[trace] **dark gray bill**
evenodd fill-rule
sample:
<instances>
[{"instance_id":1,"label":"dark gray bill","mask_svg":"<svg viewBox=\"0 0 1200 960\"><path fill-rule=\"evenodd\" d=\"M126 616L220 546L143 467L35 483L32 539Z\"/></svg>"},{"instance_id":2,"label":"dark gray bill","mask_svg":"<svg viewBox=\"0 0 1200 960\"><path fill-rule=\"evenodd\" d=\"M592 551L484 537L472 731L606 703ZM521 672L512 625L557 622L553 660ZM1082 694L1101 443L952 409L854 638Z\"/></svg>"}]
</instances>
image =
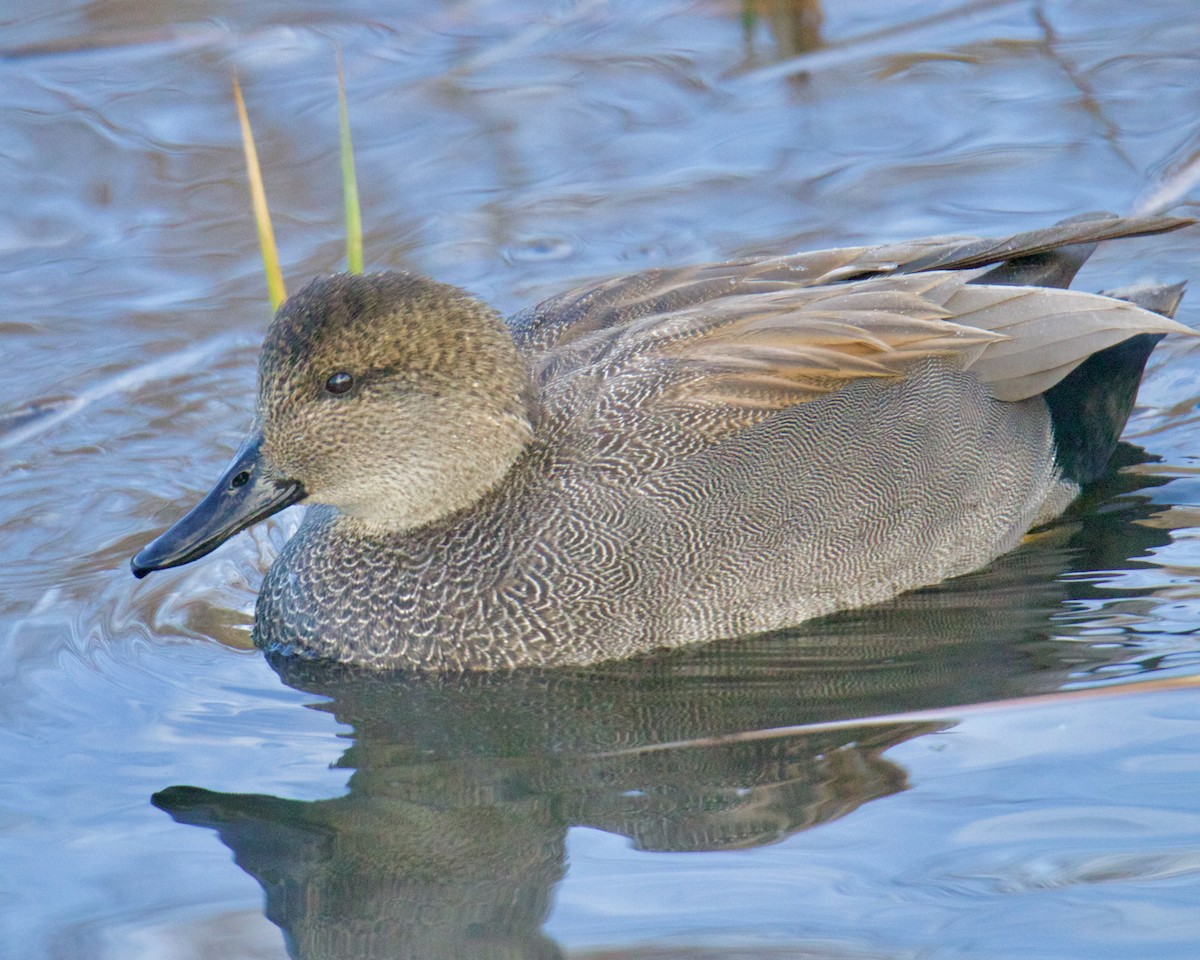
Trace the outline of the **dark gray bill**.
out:
<instances>
[{"instance_id":1,"label":"dark gray bill","mask_svg":"<svg viewBox=\"0 0 1200 960\"><path fill-rule=\"evenodd\" d=\"M204 556L247 527L303 499L306 495L302 485L295 481L282 481L265 477L261 456L262 435L256 431L247 438L213 489L188 513L165 532L142 549L131 561L132 572L139 579L152 571L185 564Z\"/></svg>"}]
</instances>

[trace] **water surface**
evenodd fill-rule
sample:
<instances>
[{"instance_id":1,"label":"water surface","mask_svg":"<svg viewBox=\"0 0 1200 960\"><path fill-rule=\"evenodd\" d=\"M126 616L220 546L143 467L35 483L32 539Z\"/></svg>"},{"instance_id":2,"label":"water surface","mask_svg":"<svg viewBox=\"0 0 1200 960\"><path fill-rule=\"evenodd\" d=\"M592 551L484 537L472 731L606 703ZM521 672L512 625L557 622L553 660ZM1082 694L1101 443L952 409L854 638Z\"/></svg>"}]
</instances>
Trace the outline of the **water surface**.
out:
<instances>
[{"instance_id":1,"label":"water surface","mask_svg":"<svg viewBox=\"0 0 1200 960\"><path fill-rule=\"evenodd\" d=\"M1093 209L1197 211L1192 165L1200 145L1200 18L1192 0L932 3L534 2L55 2L0 10L0 334L5 365L0 401L0 955L24 958L305 957L752 957L1193 958L1200 943L1200 701L1185 682L1200 675L1200 486L1197 482L1197 348L1168 342L1155 355L1118 466L1063 523L990 569L920 594L776 635L587 671L436 682L275 669L247 646L250 609L263 569L296 520L287 514L190 567L133 582L127 557L207 490L250 420L255 347L268 319L228 84L235 69L247 91L290 287L341 265L333 50L343 49L372 267L414 269L472 289L508 311L588 278L664 265L938 233L1004 233ZM1101 249L1078 283L1087 288L1200 277L1199 230ZM1200 326L1194 294L1179 316Z\"/></svg>"}]
</instances>

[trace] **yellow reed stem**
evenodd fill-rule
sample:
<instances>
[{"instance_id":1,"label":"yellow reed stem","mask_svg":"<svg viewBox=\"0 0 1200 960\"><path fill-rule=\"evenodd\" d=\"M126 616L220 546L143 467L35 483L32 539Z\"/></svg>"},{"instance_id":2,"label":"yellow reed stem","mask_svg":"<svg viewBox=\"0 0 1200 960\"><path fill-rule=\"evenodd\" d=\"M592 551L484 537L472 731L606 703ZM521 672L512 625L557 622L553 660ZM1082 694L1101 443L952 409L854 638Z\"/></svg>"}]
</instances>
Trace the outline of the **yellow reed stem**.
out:
<instances>
[{"instance_id":1,"label":"yellow reed stem","mask_svg":"<svg viewBox=\"0 0 1200 960\"><path fill-rule=\"evenodd\" d=\"M249 184L260 248L272 309L277 309L286 297L286 293L277 250L268 210L258 157L241 89L236 75L233 76L233 87L240 123Z\"/></svg>"},{"instance_id":2,"label":"yellow reed stem","mask_svg":"<svg viewBox=\"0 0 1200 960\"><path fill-rule=\"evenodd\" d=\"M341 54L339 48L337 58L339 109L340 156L343 187L346 231L347 269L352 273L361 273L363 269L363 250L361 213L349 121Z\"/></svg>"}]
</instances>

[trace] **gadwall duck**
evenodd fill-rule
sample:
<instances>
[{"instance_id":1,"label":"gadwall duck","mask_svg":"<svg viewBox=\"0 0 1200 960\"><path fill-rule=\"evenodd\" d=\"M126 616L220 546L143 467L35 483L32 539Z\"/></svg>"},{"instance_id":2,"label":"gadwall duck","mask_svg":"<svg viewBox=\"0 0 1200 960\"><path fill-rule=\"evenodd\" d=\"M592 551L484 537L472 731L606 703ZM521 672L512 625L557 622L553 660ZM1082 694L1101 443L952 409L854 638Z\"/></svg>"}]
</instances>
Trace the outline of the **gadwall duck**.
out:
<instances>
[{"instance_id":1,"label":"gadwall duck","mask_svg":"<svg viewBox=\"0 0 1200 960\"><path fill-rule=\"evenodd\" d=\"M1176 230L1190 219L1092 217L998 240L943 238L646 272L576 289L503 321L495 311L457 288L409 274L337 275L318 279L280 306L261 349L255 426L211 493L132 560L135 575L196 560L248 526L298 501L315 504L267 573L256 606L255 642L269 651L380 667L443 671L580 664L773 629L877 601L977 569L1017 545L1027 531L1054 518L1107 463L1131 409L1146 359L1162 335L1193 332L1171 319L1182 285L1098 295L1064 290L1097 241Z\"/></svg>"}]
</instances>

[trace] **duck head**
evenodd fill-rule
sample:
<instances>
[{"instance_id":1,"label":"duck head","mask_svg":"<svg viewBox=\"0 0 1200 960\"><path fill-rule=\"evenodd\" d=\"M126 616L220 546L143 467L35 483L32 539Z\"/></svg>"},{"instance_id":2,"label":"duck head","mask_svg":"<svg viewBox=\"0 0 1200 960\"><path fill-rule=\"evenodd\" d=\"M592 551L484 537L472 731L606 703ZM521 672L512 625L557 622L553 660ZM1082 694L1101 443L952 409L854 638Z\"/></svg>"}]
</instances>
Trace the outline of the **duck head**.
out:
<instances>
[{"instance_id":1,"label":"duck head","mask_svg":"<svg viewBox=\"0 0 1200 960\"><path fill-rule=\"evenodd\" d=\"M365 275L343 274L317 279L281 306L268 330L259 358L257 408L253 428L214 487L195 508L138 553L131 563L135 576L196 560L252 524L300 501L330 504L366 532L381 534L416 528L475 503L501 480L531 439L528 372L505 325L494 310L455 287L399 272Z\"/></svg>"}]
</instances>

